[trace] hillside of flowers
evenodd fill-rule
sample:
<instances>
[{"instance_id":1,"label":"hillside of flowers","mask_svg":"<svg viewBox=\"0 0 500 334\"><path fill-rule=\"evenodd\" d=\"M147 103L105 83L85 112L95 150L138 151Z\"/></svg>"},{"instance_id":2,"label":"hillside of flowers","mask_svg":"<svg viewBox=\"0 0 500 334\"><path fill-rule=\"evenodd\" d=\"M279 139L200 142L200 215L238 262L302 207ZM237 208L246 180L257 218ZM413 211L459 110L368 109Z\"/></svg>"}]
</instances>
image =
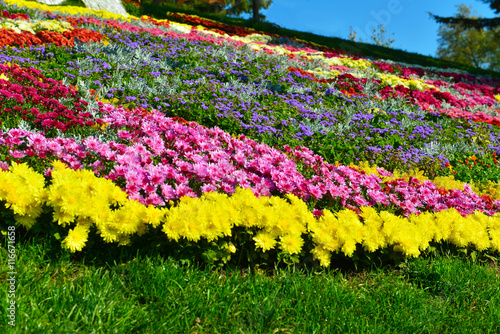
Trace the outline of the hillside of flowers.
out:
<instances>
[{"instance_id":1,"label":"hillside of flowers","mask_svg":"<svg viewBox=\"0 0 500 334\"><path fill-rule=\"evenodd\" d=\"M428 68L356 55L295 39L264 33L183 14L169 13L173 21L120 15L78 7L49 6L23 0L0 1L0 216L4 222L55 235L70 252L80 252L93 245L128 245L148 239L211 262L282 260L295 263L311 256L323 266L329 266L333 256L385 251L416 257L437 242L483 251L500 252L500 130L500 81L452 69Z\"/></svg>"}]
</instances>

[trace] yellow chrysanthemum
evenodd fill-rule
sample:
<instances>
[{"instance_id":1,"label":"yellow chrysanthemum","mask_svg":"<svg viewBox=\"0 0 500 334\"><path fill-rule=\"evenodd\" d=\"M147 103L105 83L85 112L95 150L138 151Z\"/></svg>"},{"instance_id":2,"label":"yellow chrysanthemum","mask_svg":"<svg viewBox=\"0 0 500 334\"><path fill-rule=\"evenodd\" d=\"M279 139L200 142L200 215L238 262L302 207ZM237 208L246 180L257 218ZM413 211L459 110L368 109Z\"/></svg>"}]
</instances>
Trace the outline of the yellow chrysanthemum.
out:
<instances>
[{"instance_id":1,"label":"yellow chrysanthemum","mask_svg":"<svg viewBox=\"0 0 500 334\"><path fill-rule=\"evenodd\" d=\"M119 237L118 229L112 224L99 224L98 226L97 224L98 232L102 238L105 242L114 242L118 241Z\"/></svg>"},{"instance_id":2,"label":"yellow chrysanthemum","mask_svg":"<svg viewBox=\"0 0 500 334\"><path fill-rule=\"evenodd\" d=\"M356 213L352 210L344 209L337 213L338 225L338 229L337 234L342 246L341 250L346 256L351 256L356 249L356 244L363 242L365 232L364 225L360 222L358 217Z\"/></svg>"},{"instance_id":3,"label":"yellow chrysanthemum","mask_svg":"<svg viewBox=\"0 0 500 334\"><path fill-rule=\"evenodd\" d=\"M319 260L321 266L326 267L330 266L331 260L331 252L323 248L323 247L318 246L311 250L314 259Z\"/></svg>"},{"instance_id":4,"label":"yellow chrysanthemum","mask_svg":"<svg viewBox=\"0 0 500 334\"><path fill-rule=\"evenodd\" d=\"M144 219L143 223L153 225L151 226L156 227L160 224L166 213L166 209L162 209L154 207L153 205L149 205L147 208L146 212L146 216Z\"/></svg>"},{"instance_id":5,"label":"yellow chrysanthemum","mask_svg":"<svg viewBox=\"0 0 500 334\"><path fill-rule=\"evenodd\" d=\"M343 244L343 238L341 242L338 233L339 222L335 214L328 210L323 210L323 214L316 223L309 224L308 228L312 234L313 240L316 245L321 246L326 249L330 251L338 251Z\"/></svg>"},{"instance_id":6,"label":"yellow chrysanthemum","mask_svg":"<svg viewBox=\"0 0 500 334\"><path fill-rule=\"evenodd\" d=\"M70 252L81 251L85 245L88 239L88 231L87 227L81 225L77 225L74 229L69 230L68 235L64 240L63 244L66 248L70 250Z\"/></svg>"},{"instance_id":7,"label":"yellow chrysanthemum","mask_svg":"<svg viewBox=\"0 0 500 334\"><path fill-rule=\"evenodd\" d=\"M289 234L291 235L285 235L280 237L280 246L282 250L289 254L299 254L301 250L304 243L304 240L300 237L302 236L293 235Z\"/></svg>"},{"instance_id":8,"label":"yellow chrysanthemum","mask_svg":"<svg viewBox=\"0 0 500 334\"><path fill-rule=\"evenodd\" d=\"M124 246L129 245L131 241L130 236L131 235L124 235L122 234L118 236L118 245L120 246Z\"/></svg>"},{"instance_id":9,"label":"yellow chrysanthemum","mask_svg":"<svg viewBox=\"0 0 500 334\"><path fill-rule=\"evenodd\" d=\"M498 252L500 251L500 216L497 212L497 214L489 219L488 225L488 232L492 249Z\"/></svg>"},{"instance_id":10,"label":"yellow chrysanthemum","mask_svg":"<svg viewBox=\"0 0 500 334\"><path fill-rule=\"evenodd\" d=\"M17 224L18 224L25 227L25 228L30 229L36 222L38 216L24 215L20 216L22 215L15 214L15 217L14 215Z\"/></svg>"},{"instance_id":11,"label":"yellow chrysanthemum","mask_svg":"<svg viewBox=\"0 0 500 334\"><path fill-rule=\"evenodd\" d=\"M475 229L474 239L470 242L475 246L475 248L480 251L483 251L491 247L491 242L488 234L488 230L487 226L490 224L486 222L491 221L491 217L488 217L482 213L477 212L475 215L484 217L485 223L481 222L480 225L482 227ZM478 219L479 220L482 218Z\"/></svg>"},{"instance_id":12,"label":"yellow chrysanthemum","mask_svg":"<svg viewBox=\"0 0 500 334\"><path fill-rule=\"evenodd\" d=\"M382 232L383 221L373 207L361 207L361 215L365 228L365 234L364 239L362 243L365 250L369 252L374 252L377 250L386 246L386 240Z\"/></svg>"},{"instance_id":13,"label":"yellow chrysanthemum","mask_svg":"<svg viewBox=\"0 0 500 334\"><path fill-rule=\"evenodd\" d=\"M270 233L261 231L262 232L257 233L257 234L253 239L255 242L257 248L261 248L263 252L265 252L275 247L276 243L275 237L271 234Z\"/></svg>"}]
</instances>

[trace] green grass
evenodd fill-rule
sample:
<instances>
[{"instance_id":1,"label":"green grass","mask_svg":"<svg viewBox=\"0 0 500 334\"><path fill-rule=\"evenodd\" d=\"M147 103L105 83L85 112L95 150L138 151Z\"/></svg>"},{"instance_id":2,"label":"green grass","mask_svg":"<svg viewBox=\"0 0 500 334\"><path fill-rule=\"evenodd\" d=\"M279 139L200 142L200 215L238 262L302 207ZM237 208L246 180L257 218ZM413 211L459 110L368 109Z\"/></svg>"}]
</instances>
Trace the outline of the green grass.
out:
<instances>
[{"instance_id":1,"label":"green grass","mask_svg":"<svg viewBox=\"0 0 500 334\"><path fill-rule=\"evenodd\" d=\"M500 281L498 264L494 258L472 259L456 252L441 250L437 256L431 255L394 264L354 269L339 263L340 267L319 271L295 270L291 267L280 269L233 268L217 269L183 265L158 253L145 253L132 248L113 248L89 250L83 255L71 255L61 249L58 241L39 237L30 237L17 244L17 297L16 332L6 323L6 297L2 298L0 328L1 333L312 333L497 333L500 329ZM7 293L6 275L4 271L0 277L2 297ZM1 264L7 263L5 241L1 250Z\"/></svg>"}]
</instances>

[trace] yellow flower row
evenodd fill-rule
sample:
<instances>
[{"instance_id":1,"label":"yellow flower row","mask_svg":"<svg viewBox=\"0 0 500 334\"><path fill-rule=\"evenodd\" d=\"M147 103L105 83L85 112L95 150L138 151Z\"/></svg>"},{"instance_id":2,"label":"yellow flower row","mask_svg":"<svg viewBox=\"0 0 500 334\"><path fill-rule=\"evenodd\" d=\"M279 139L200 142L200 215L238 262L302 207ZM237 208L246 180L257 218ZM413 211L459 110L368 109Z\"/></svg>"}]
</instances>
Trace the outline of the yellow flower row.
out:
<instances>
[{"instance_id":1,"label":"yellow flower row","mask_svg":"<svg viewBox=\"0 0 500 334\"><path fill-rule=\"evenodd\" d=\"M381 176L377 170L377 166L364 161L359 163L356 165L351 162L350 167L363 171L368 174L375 174L385 181L390 181L396 179L403 179L407 181L411 178L415 178L421 181L429 180L437 186L448 190L455 189L463 190L465 185L468 184L474 192L480 195L488 195L494 200L500 200L500 183L496 182L488 181L484 183L476 182L472 181L468 182L463 182L455 179L453 175L447 176L441 176L431 179L425 177L423 172L417 169L413 169L406 172L393 171L394 177Z\"/></svg>"},{"instance_id":2,"label":"yellow flower row","mask_svg":"<svg viewBox=\"0 0 500 334\"><path fill-rule=\"evenodd\" d=\"M275 197L255 197L250 189L239 189L231 196L213 192L204 194L201 198L182 197L178 205L169 209L143 205L136 201L128 200L126 194L109 180L96 177L90 170L70 170L62 162L54 162L50 185L45 188L45 178L24 164L13 164L8 171L0 171L0 201L5 201L6 207L14 212L17 223L29 229L35 224L44 204L53 210L53 221L63 226L73 226L62 243L72 252L81 251L88 239L90 228L95 225L98 234L107 242L116 242L122 245L128 244L132 234L142 235L151 227L162 226L162 230L170 240L186 239L196 243L202 238L211 241L231 235L234 226L244 227L254 235L255 246L264 252L278 247L287 254L301 254L307 234L315 245L311 253L324 267L329 265L332 252L341 252L350 257L359 245L369 252L391 247L407 256L417 256L428 247L430 242L450 242L460 247L474 246L478 250L492 249L500 252L500 214L491 217L478 212L464 218L454 209L433 213L425 213L404 218L385 211L379 213L372 207L363 207L359 215L348 209L335 213L325 209L320 219L314 216L303 201L290 194L286 199Z\"/></svg>"},{"instance_id":3,"label":"yellow flower row","mask_svg":"<svg viewBox=\"0 0 500 334\"><path fill-rule=\"evenodd\" d=\"M27 31L31 33L35 34L40 31L52 31L61 33L72 29L71 23L55 20L49 20L30 22L18 20L7 19L0 21L0 28L12 30L17 33L21 33L23 31Z\"/></svg>"},{"instance_id":4,"label":"yellow flower row","mask_svg":"<svg viewBox=\"0 0 500 334\"><path fill-rule=\"evenodd\" d=\"M321 218L308 227L312 235L312 239L316 246L312 251L314 257L320 261L321 265L328 266L330 262L331 252L341 251L348 256L352 255L358 245L362 246L365 251L372 252L392 246L395 251L401 252L406 256L418 257L421 251L427 249L430 242L449 242L459 247L473 246L479 251L490 248L500 252L500 216L489 217L479 212L464 218L454 209L450 209L436 213L424 213L406 218L384 211L377 213L373 207L362 207L360 217L355 212L346 209L334 214L326 210Z\"/></svg>"},{"instance_id":5,"label":"yellow flower row","mask_svg":"<svg viewBox=\"0 0 500 334\"><path fill-rule=\"evenodd\" d=\"M90 14L95 15L101 17L105 19L119 19L126 20L130 21L133 16L126 17L122 15L113 13L103 10L94 10L83 7L71 6L59 6L47 5L39 3L34 1L20 0L5 0L4 2L8 5L16 5L20 7L30 8L31 9L36 9L44 11L56 12L65 13L71 15L75 15Z\"/></svg>"}]
</instances>

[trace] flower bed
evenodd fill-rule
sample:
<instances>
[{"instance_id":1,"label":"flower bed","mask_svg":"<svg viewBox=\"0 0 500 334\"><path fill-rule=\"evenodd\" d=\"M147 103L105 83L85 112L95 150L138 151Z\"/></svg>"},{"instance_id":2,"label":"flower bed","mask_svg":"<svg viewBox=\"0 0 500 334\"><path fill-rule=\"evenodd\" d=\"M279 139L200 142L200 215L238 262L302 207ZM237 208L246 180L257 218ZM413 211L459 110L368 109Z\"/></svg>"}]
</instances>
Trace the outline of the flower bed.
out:
<instances>
[{"instance_id":1,"label":"flower bed","mask_svg":"<svg viewBox=\"0 0 500 334\"><path fill-rule=\"evenodd\" d=\"M500 165L495 156L500 153L497 111L500 105L500 83L464 73L416 67L380 60L370 60L298 41L229 26L183 15L183 21L207 26L195 27L146 17L125 19L108 15L81 16L89 10L67 7L51 9L29 3L30 10L5 6L0 22L6 43L0 50L0 122L0 200L7 204L0 212L27 228L41 226L59 229L65 237L63 244L72 251L81 251L89 240L97 238L126 245L139 236L166 235L165 242L214 251L210 261L229 261L233 252L249 251L264 259L270 253L293 262L311 255L323 265L329 265L331 253L373 252L387 247L406 256L417 256L433 242L451 242L459 247L498 251L500 198L497 193Z\"/></svg>"},{"instance_id":2,"label":"flower bed","mask_svg":"<svg viewBox=\"0 0 500 334\"><path fill-rule=\"evenodd\" d=\"M251 191L239 189L231 197L215 192L206 193L199 199L183 197L178 205L168 210L142 205L136 201L127 199L127 194L111 182L97 177L90 171L68 169L63 163L55 162L51 174L49 187L44 187L44 177L30 169L27 165L14 163L8 172L0 171L0 199L6 202L6 207L14 212L19 223L30 229L42 212L42 205L50 206L54 213L54 218L61 226L72 225L62 243L72 252L81 251L90 237L89 232L94 226L99 236L106 242L128 245L133 234L141 235L162 224L162 231L168 239L176 241L183 239L195 243L203 239L210 242L251 234L256 248L263 252L278 248L288 256L306 255L302 248L308 244L311 253L324 266L330 265L331 252L341 252L350 257L359 246L369 253L390 246L407 256L416 256L429 247L430 242L450 242L460 247L472 245L478 250L492 249L500 252L500 218L488 216L478 212L465 218L453 209L403 218L385 211L379 213L371 207L363 207L359 215L350 209L344 209L336 213L326 210L319 218L315 218L303 201L292 195L286 195L288 201L279 197L255 197ZM223 241L226 262L237 249L233 244ZM242 226L242 231L235 231ZM112 206L120 206L113 210Z\"/></svg>"}]
</instances>

